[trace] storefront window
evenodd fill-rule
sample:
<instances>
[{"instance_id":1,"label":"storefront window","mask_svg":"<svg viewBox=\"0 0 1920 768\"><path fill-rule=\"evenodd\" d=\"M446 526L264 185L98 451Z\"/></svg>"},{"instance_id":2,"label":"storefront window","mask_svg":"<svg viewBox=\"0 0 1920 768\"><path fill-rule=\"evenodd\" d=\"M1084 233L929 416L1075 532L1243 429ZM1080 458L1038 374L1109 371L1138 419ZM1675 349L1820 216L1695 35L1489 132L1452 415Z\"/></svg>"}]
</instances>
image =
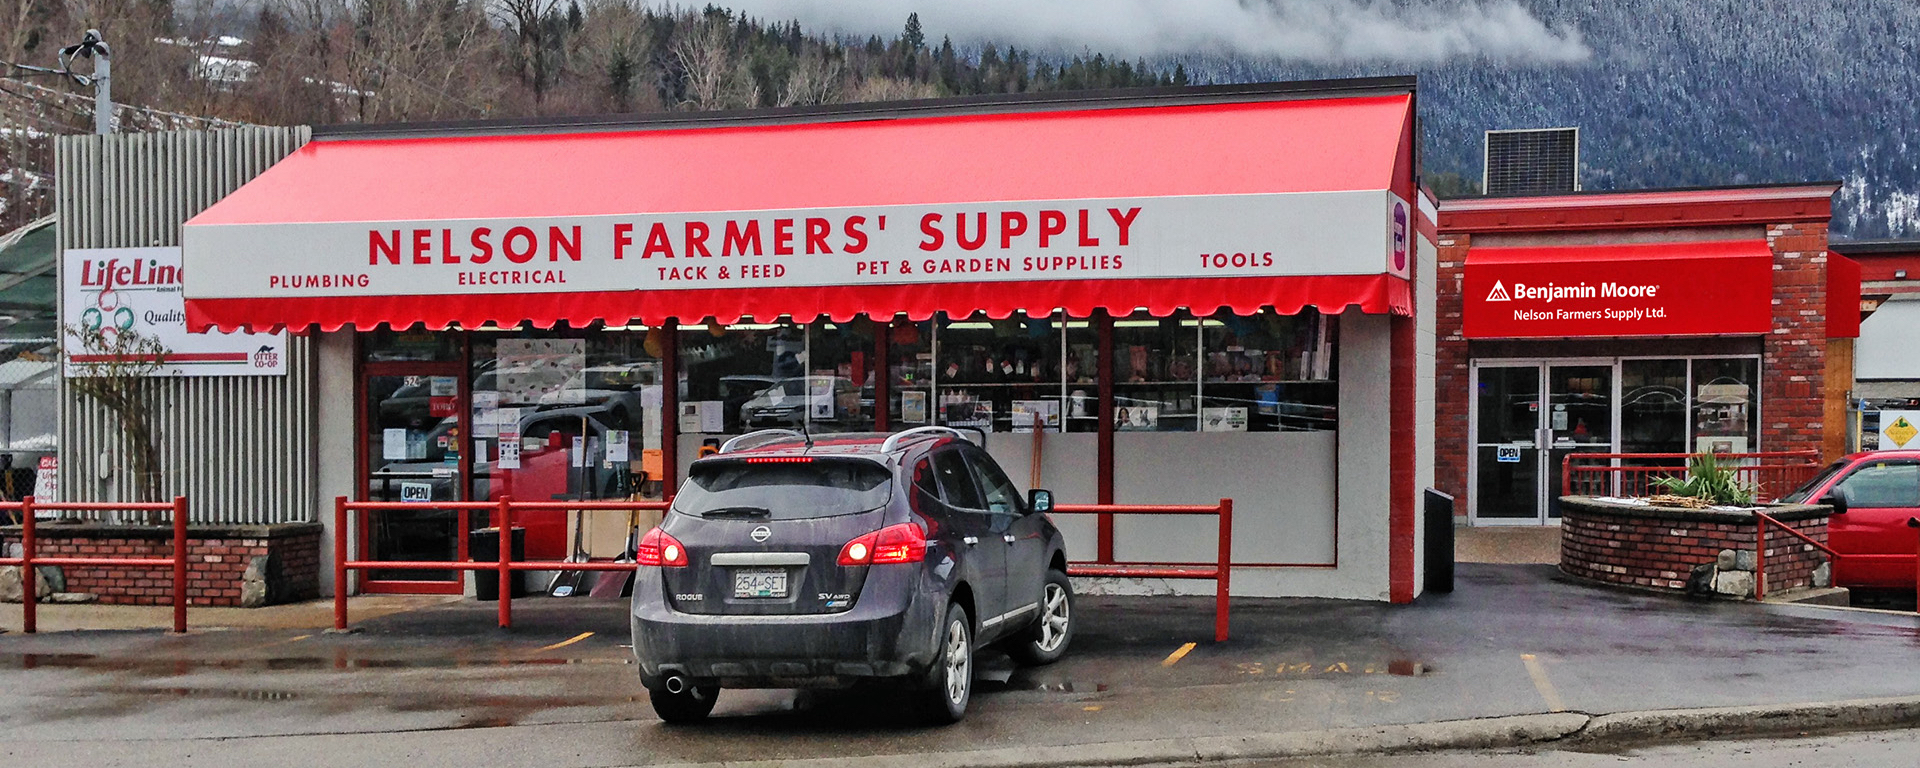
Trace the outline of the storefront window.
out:
<instances>
[{"instance_id":1,"label":"storefront window","mask_svg":"<svg viewBox=\"0 0 1920 768\"><path fill-rule=\"evenodd\" d=\"M505 496L526 500L658 498L664 477L661 455L661 346L666 340L664 330L631 327L570 332L530 330L474 333L472 344L472 426L475 448L474 499L495 499Z\"/></svg>"},{"instance_id":2,"label":"storefront window","mask_svg":"<svg viewBox=\"0 0 1920 768\"><path fill-rule=\"evenodd\" d=\"M811 432L865 432L874 429L876 367L875 323L863 316L846 323L818 320L806 327L804 359L808 373L803 393L806 407L804 423ZM787 382L788 390L797 388L793 382Z\"/></svg>"},{"instance_id":3,"label":"storefront window","mask_svg":"<svg viewBox=\"0 0 1920 768\"><path fill-rule=\"evenodd\" d=\"M1692 363L1694 450L1733 454L1755 450L1758 419L1757 385L1759 361L1752 358L1727 358L1723 359L1694 359Z\"/></svg>"},{"instance_id":4,"label":"storefront window","mask_svg":"<svg viewBox=\"0 0 1920 768\"><path fill-rule=\"evenodd\" d=\"M680 354L679 433L713 440L716 447L726 436L771 427L798 429L807 418L807 328L789 322L708 324L683 325L679 336Z\"/></svg>"},{"instance_id":5,"label":"storefront window","mask_svg":"<svg viewBox=\"0 0 1920 768\"><path fill-rule=\"evenodd\" d=\"M412 361L456 361L460 359L461 333L449 331L438 332L426 330L423 325L417 324L406 330L396 331L384 328L362 334L364 359L369 362Z\"/></svg>"},{"instance_id":6,"label":"storefront window","mask_svg":"<svg viewBox=\"0 0 1920 768\"><path fill-rule=\"evenodd\" d=\"M1202 431L1334 431L1337 423L1337 322L1309 307L1294 315L1283 315L1269 309L1247 317L1224 311L1200 321Z\"/></svg>"},{"instance_id":7,"label":"storefront window","mask_svg":"<svg viewBox=\"0 0 1920 768\"><path fill-rule=\"evenodd\" d=\"M931 321L914 322L898 317L888 329L887 366L890 377L888 411L890 428L897 430L930 424L933 418L932 408L934 383L933 340L935 324Z\"/></svg>"},{"instance_id":8,"label":"storefront window","mask_svg":"<svg viewBox=\"0 0 1920 768\"><path fill-rule=\"evenodd\" d=\"M991 320L980 314L961 320L947 320L939 329L935 351L936 423L995 432L1029 431L1036 413L1046 431L1057 431L1070 404L1062 373L1063 327L1051 317L1032 318L1018 312L1005 320Z\"/></svg>"},{"instance_id":9,"label":"storefront window","mask_svg":"<svg viewBox=\"0 0 1920 768\"><path fill-rule=\"evenodd\" d=\"M1142 312L1113 320L1113 342L1114 430L1119 431L1199 431L1199 408L1202 384L1199 375L1198 350L1201 339L1198 322L1185 310L1161 319Z\"/></svg>"},{"instance_id":10,"label":"storefront window","mask_svg":"<svg viewBox=\"0 0 1920 768\"><path fill-rule=\"evenodd\" d=\"M1654 360L1633 359L1621 361L1621 424L1620 451L1627 453L1686 453L1688 364L1686 360Z\"/></svg>"}]
</instances>

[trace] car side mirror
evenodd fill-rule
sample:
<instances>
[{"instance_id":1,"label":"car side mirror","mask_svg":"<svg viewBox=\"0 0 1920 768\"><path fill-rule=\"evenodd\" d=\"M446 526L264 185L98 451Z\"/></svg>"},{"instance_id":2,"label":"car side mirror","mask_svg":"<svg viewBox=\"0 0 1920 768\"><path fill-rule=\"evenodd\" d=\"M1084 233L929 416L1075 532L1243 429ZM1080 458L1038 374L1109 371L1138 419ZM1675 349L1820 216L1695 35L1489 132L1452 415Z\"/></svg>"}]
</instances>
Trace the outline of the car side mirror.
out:
<instances>
[{"instance_id":1,"label":"car side mirror","mask_svg":"<svg viewBox=\"0 0 1920 768\"><path fill-rule=\"evenodd\" d=\"M1032 489L1029 494L1028 505L1029 511L1033 513L1046 513L1051 511L1054 505L1052 496L1050 491L1045 489Z\"/></svg>"},{"instance_id":2,"label":"car side mirror","mask_svg":"<svg viewBox=\"0 0 1920 768\"><path fill-rule=\"evenodd\" d=\"M1821 498L1818 502L1832 507L1832 514L1847 514L1850 504L1850 494L1843 488L1836 488L1831 490Z\"/></svg>"}]
</instances>

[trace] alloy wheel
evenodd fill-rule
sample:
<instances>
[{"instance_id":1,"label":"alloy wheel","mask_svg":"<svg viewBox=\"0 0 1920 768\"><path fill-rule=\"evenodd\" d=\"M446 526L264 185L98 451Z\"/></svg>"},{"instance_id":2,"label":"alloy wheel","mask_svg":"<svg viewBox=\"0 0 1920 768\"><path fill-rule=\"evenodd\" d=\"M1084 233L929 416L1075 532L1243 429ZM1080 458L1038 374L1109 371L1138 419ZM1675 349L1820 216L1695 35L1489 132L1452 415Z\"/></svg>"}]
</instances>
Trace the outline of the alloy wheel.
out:
<instances>
[{"instance_id":1,"label":"alloy wheel","mask_svg":"<svg viewBox=\"0 0 1920 768\"><path fill-rule=\"evenodd\" d=\"M1065 640L1069 626L1071 609L1066 590L1057 584L1049 583L1045 587L1039 646L1041 651L1050 653L1059 647Z\"/></svg>"}]
</instances>

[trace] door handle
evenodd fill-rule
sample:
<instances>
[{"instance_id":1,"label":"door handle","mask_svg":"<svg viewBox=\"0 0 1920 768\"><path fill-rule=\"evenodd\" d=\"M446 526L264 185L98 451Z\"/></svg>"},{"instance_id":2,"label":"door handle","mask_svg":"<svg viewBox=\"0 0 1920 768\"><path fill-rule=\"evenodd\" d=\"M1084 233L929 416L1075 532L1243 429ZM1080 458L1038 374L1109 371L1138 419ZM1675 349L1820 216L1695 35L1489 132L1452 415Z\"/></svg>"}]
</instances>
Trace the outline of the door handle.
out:
<instances>
[{"instance_id":1,"label":"door handle","mask_svg":"<svg viewBox=\"0 0 1920 768\"><path fill-rule=\"evenodd\" d=\"M1003 536L1003 541L1010 545L1016 543L1017 537L1011 534L1007 534Z\"/></svg>"},{"instance_id":2,"label":"door handle","mask_svg":"<svg viewBox=\"0 0 1920 768\"><path fill-rule=\"evenodd\" d=\"M974 536L965 536L962 540L965 545L972 546L978 544L978 538Z\"/></svg>"}]
</instances>

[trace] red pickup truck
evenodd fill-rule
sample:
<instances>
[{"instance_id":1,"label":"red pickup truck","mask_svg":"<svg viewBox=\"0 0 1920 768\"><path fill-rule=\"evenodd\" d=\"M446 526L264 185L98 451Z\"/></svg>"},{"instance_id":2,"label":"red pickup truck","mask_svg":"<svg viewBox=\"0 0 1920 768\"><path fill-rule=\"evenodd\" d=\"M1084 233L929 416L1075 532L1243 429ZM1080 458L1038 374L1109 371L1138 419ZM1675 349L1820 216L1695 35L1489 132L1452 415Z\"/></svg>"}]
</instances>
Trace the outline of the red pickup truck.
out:
<instances>
[{"instance_id":1,"label":"red pickup truck","mask_svg":"<svg viewBox=\"0 0 1920 768\"><path fill-rule=\"evenodd\" d=\"M1841 555L1833 564L1833 582L1837 587L1910 590L1916 589L1916 553L1920 548L1920 530L1909 526L1909 521L1920 517L1920 450L1861 452L1835 461L1781 502L1830 504L1835 509L1829 523L1829 545Z\"/></svg>"}]
</instances>

